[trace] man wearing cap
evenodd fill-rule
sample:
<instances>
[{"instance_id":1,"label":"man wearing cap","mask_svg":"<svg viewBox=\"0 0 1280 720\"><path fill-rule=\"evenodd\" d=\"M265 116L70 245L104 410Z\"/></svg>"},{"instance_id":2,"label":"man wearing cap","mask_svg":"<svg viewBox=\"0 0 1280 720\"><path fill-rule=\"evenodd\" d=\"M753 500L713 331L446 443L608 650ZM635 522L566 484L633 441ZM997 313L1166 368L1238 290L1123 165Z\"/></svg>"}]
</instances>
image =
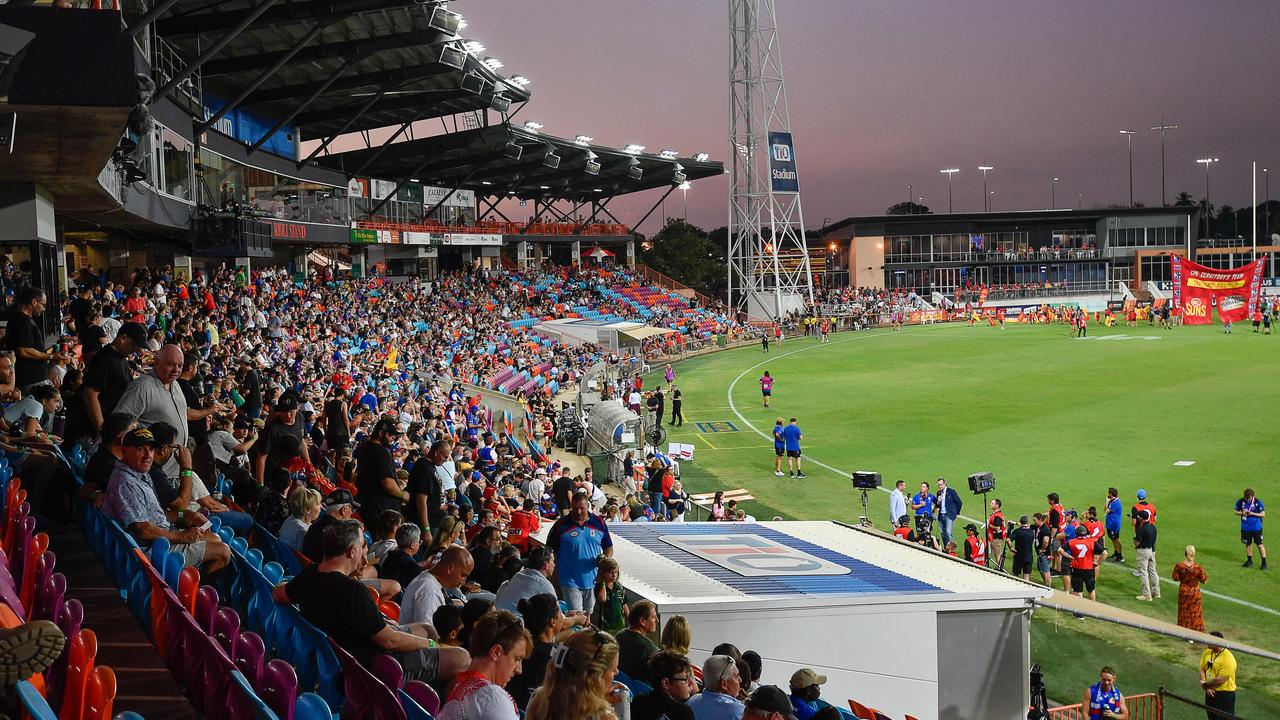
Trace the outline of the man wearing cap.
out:
<instances>
[{"instance_id":1,"label":"man wearing cap","mask_svg":"<svg viewBox=\"0 0 1280 720\"><path fill-rule=\"evenodd\" d=\"M827 677L819 674L810 668L802 668L794 673L790 680L790 705L797 720L808 720L829 703L820 699L820 685L827 683Z\"/></svg>"},{"instance_id":2,"label":"man wearing cap","mask_svg":"<svg viewBox=\"0 0 1280 720\"><path fill-rule=\"evenodd\" d=\"M264 483L267 458L273 447L285 436L297 437L303 460L311 463L305 440L305 427L299 415L299 399L294 392L285 392L278 397L271 414L263 429L261 439L252 448L252 455L254 476L260 484Z\"/></svg>"},{"instance_id":3,"label":"man wearing cap","mask_svg":"<svg viewBox=\"0 0 1280 720\"><path fill-rule=\"evenodd\" d=\"M1087 593L1089 600L1096 600L1095 588L1096 584L1095 565L1093 551L1097 541L1090 537L1090 530L1082 524L1076 527L1073 537L1067 540L1059 552L1070 564L1071 594L1078 596Z\"/></svg>"},{"instance_id":4,"label":"man wearing cap","mask_svg":"<svg viewBox=\"0 0 1280 720\"><path fill-rule=\"evenodd\" d=\"M1139 514L1144 510L1149 513L1149 524L1156 524L1156 509L1148 500L1148 495L1144 488L1137 491L1137 502L1131 507L1130 516L1136 534L1139 524Z\"/></svg>"},{"instance_id":5,"label":"man wearing cap","mask_svg":"<svg viewBox=\"0 0 1280 720\"><path fill-rule=\"evenodd\" d=\"M355 509L360 507L348 490L338 488L323 499L323 510L321 516L309 526L302 543L302 553L317 563L323 560L323 541L324 531L329 527L343 520L352 518Z\"/></svg>"},{"instance_id":6,"label":"man wearing cap","mask_svg":"<svg viewBox=\"0 0 1280 720\"><path fill-rule=\"evenodd\" d=\"M1138 569L1141 585L1141 594L1135 598L1141 601L1150 601L1154 599L1160 599L1160 579L1156 565L1155 551L1157 535L1155 524L1150 521L1151 515L1147 510L1143 510L1138 513L1137 536L1135 540Z\"/></svg>"},{"instance_id":7,"label":"man wearing cap","mask_svg":"<svg viewBox=\"0 0 1280 720\"><path fill-rule=\"evenodd\" d=\"M105 510L106 514L119 522L145 546L160 537L170 540L171 550L182 554L185 566L198 567L206 575L222 569L230 560L230 550L216 534L201 528L208 522L202 515L181 510L165 510L157 499L150 475L155 456L157 441L151 431L145 428L136 428L126 433L121 442L121 459L116 465L109 480Z\"/></svg>"},{"instance_id":8,"label":"man wearing cap","mask_svg":"<svg viewBox=\"0 0 1280 720\"><path fill-rule=\"evenodd\" d=\"M693 712L686 704L695 688L695 679L691 665L687 657L672 650L662 650L649 659L645 677L652 686L652 691L639 696L632 703L630 708L631 720L658 720L663 717L669 720L694 720Z\"/></svg>"},{"instance_id":9,"label":"man wearing cap","mask_svg":"<svg viewBox=\"0 0 1280 720\"><path fill-rule=\"evenodd\" d=\"M401 434L398 419L383 418L376 423L369 436L355 452L357 467L356 484L361 505L369 508L366 517L375 518L384 510L401 511L410 494L400 485L390 447Z\"/></svg>"},{"instance_id":10,"label":"man wearing cap","mask_svg":"<svg viewBox=\"0 0 1280 720\"><path fill-rule=\"evenodd\" d=\"M739 720L743 718L744 705L738 698L742 682L737 664L733 658L727 655L712 655L704 662L703 669L704 691L688 699L687 705L693 712L695 720Z\"/></svg>"},{"instance_id":11,"label":"man wearing cap","mask_svg":"<svg viewBox=\"0 0 1280 720\"><path fill-rule=\"evenodd\" d=\"M770 685L758 687L747 699L743 716L744 720L799 720L794 711L791 698L777 686Z\"/></svg>"},{"instance_id":12,"label":"man wearing cap","mask_svg":"<svg viewBox=\"0 0 1280 720\"><path fill-rule=\"evenodd\" d=\"M183 366L183 351L176 345L169 344L162 347L156 355L153 368L130 383L116 407L116 411L128 413L137 419L139 426L146 427L159 422L166 422L177 430L176 445L186 448L188 439L187 402L177 382ZM168 459L163 469L171 475L176 475L180 470L176 456Z\"/></svg>"},{"instance_id":13,"label":"man wearing cap","mask_svg":"<svg viewBox=\"0 0 1280 720\"><path fill-rule=\"evenodd\" d=\"M137 323L124 323L112 342L95 353L86 366L81 395L83 404L72 408L70 421L74 430L68 433L67 441L71 442L86 435L98 436L106 416L113 413L133 377L128 360L147 342L145 328Z\"/></svg>"}]
</instances>

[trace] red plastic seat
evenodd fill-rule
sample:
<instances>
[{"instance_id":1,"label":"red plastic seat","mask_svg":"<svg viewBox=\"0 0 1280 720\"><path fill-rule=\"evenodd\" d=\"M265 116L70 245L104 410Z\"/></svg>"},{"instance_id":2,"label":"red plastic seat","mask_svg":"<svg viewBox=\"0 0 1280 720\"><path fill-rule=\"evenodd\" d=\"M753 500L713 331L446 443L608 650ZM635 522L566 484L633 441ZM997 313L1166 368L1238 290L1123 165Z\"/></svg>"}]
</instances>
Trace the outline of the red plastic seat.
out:
<instances>
[{"instance_id":1,"label":"red plastic seat","mask_svg":"<svg viewBox=\"0 0 1280 720\"><path fill-rule=\"evenodd\" d=\"M180 572L177 594L184 608L194 616L196 612L197 597L200 587L200 580L199 571L192 567L186 567Z\"/></svg>"},{"instance_id":2,"label":"red plastic seat","mask_svg":"<svg viewBox=\"0 0 1280 720\"><path fill-rule=\"evenodd\" d=\"M86 690L93 671L97 648L96 635L90 629L82 629L70 642L68 653L67 675L59 715L60 720L81 720L85 709Z\"/></svg>"},{"instance_id":3,"label":"red plastic seat","mask_svg":"<svg viewBox=\"0 0 1280 720\"><path fill-rule=\"evenodd\" d=\"M111 720L114 702L117 692L117 686L115 674L111 668L106 666L99 666L94 668L86 686L83 711L81 715L81 720Z\"/></svg>"}]
</instances>

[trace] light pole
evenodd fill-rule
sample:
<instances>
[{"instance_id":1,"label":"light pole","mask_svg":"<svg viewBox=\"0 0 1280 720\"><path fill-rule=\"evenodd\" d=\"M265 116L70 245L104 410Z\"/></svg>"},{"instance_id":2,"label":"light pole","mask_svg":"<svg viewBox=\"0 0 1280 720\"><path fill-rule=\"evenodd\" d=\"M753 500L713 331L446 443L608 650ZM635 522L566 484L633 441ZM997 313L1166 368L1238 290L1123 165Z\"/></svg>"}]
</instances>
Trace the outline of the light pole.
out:
<instances>
[{"instance_id":1,"label":"light pole","mask_svg":"<svg viewBox=\"0 0 1280 720\"><path fill-rule=\"evenodd\" d=\"M953 213L952 194L952 178L955 173L959 172L958 168L941 169L940 172L948 176L948 212L949 214Z\"/></svg>"},{"instance_id":2,"label":"light pole","mask_svg":"<svg viewBox=\"0 0 1280 720\"><path fill-rule=\"evenodd\" d=\"M1129 172L1129 207L1134 207L1133 190L1133 168L1132 139L1136 131L1123 130L1119 131L1127 137Z\"/></svg>"},{"instance_id":3,"label":"light pole","mask_svg":"<svg viewBox=\"0 0 1280 720\"><path fill-rule=\"evenodd\" d=\"M1270 229L1269 225L1270 215L1269 172L1268 168L1263 168L1265 201L1264 206L1264 239L1269 242L1270 240Z\"/></svg>"},{"instance_id":4,"label":"light pole","mask_svg":"<svg viewBox=\"0 0 1280 720\"><path fill-rule=\"evenodd\" d=\"M1161 142L1161 162L1162 206L1167 206L1165 176L1165 131L1179 128L1178 124L1169 124L1165 122L1164 115L1162 114L1160 125L1151 127L1150 130L1160 132Z\"/></svg>"},{"instance_id":5,"label":"light pole","mask_svg":"<svg viewBox=\"0 0 1280 720\"><path fill-rule=\"evenodd\" d=\"M993 190L990 190L987 195L988 200L987 205L988 212L994 211L994 197L997 191Z\"/></svg>"},{"instance_id":6,"label":"light pole","mask_svg":"<svg viewBox=\"0 0 1280 720\"><path fill-rule=\"evenodd\" d=\"M690 182L686 180L677 187L682 191L683 196L684 214L683 218L687 224L687 193L691 186Z\"/></svg>"},{"instance_id":7,"label":"light pole","mask_svg":"<svg viewBox=\"0 0 1280 720\"><path fill-rule=\"evenodd\" d=\"M1083 192L1078 192L1077 210L1082 210L1082 206Z\"/></svg>"},{"instance_id":8,"label":"light pole","mask_svg":"<svg viewBox=\"0 0 1280 720\"><path fill-rule=\"evenodd\" d=\"M914 208L912 207L913 189L912 185L908 183L907 187L908 191L908 209L908 214L914 214Z\"/></svg>"},{"instance_id":9,"label":"light pole","mask_svg":"<svg viewBox=\"0 0 1280 720\"><path fill-rule=\"evenodd\" d=\"M1059 177L1053 177L1051 181L1051 209L1056 209L1056 184L1059 180Z\"/></svg>"},{"instance_id":10,"label":"light pole","mask_svg":"<svg viewBox=\"0 0 1280 720\"><path fill-rule=\"evenodd\" d=\"M1196 160L1196 162L1204 165L1205 171L1205 192L1203 201L1205 218L1205 237L1207 238L1211 230L1210 220L1209 216L1210 212L1209 197L1209 170L1211 165L1221 159L1214 157L1211 158L1207 157Z\"/></svg>"},{"instance_id":11,"label":"light pole","mask_svg":"<svg viewBox=\"0 0 1280 720\"><path fill-rule=\"evenodd\" d=\"M990 208L988 200L987 181L987 172L995 169L994 166L983 165L977 168L983 173L984 207L985 211L990 211Z\"/></svg>"}]
</instances>

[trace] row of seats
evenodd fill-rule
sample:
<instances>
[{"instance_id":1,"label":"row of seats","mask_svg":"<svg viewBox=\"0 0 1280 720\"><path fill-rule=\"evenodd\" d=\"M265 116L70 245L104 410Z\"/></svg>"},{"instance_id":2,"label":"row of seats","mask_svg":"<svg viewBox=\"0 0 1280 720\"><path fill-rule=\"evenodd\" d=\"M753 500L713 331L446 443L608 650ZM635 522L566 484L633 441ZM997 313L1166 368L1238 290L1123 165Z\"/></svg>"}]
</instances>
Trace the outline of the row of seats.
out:
<instances>
[{"instance_id":1,"label":"row of seats","mask_svg":"<svg viewBox=\"0 0 1280 720\"><path fill-rule=\"evenodd\" d=\"M35 532L36 522L20 478L15 476L8 457L0 457L0 627L13 628L30 621L44 620L54 622L64 634L66 643L60 656L45 672L17 682L17 695L28 715L39 720L107 720L111 719L117 686L114 671L108 666L96 665L97 639L92 630L83 627L84 609L78 600L65 598L67 582L63 574L55 572L56 556L49 548L49 535Z\"/></svg>"}]
</instances>

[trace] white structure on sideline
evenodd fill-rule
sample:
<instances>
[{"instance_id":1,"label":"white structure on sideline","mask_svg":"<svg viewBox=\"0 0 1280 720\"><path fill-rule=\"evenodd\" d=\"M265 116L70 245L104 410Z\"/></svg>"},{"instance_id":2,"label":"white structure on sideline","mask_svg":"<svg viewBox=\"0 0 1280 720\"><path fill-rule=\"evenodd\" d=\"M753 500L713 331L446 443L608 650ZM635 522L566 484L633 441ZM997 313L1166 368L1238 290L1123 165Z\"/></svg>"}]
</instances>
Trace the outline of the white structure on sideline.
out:
<instances>
[{"instance_id":1,"label":"white structure on sideline","mask_svg":"<svg viewBox=\"0 0 1280 720\"><path fill-rule=\"evenodd\" d=\"M718 643L733 642L740 650L755 649L764 658L762 683L788 688L789 678L798 668L809 667L828 677L821 697L846 709L850 698L896 718L906 715L944 720L1022 720L1029 706L1029 623L1034 599L1049 596L1050 590L907 544L881 533L827 521L749 523L619 523L609 525L624 584L633 593L656 602L661 615L684 614L692 628L691 660L700 664Z\"/></svg>"}]
</instances>

